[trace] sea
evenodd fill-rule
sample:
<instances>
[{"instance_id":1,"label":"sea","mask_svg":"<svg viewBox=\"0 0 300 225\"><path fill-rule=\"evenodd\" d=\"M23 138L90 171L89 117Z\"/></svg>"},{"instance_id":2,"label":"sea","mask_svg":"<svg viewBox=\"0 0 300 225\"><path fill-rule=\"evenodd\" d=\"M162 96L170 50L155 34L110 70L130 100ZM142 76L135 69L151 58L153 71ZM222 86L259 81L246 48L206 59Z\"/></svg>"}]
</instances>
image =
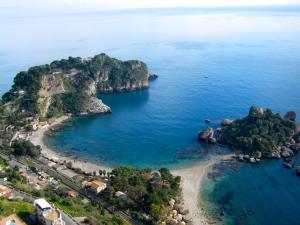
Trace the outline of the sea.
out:
<instances>
[{"instance_id":1,"label":"sea","mask_svg":"<svg viewBox=\"0 0 300 225\"><path fill-rule=\"evenodd\" d=\"M67 122L56 132L48 132L44 140L48 146L64 154L69 154L81 159L113 167L123 165L136 167L157 169L161 167L175 168L186 167L201 162L212 155L231 151L225 148L201 144L197 141L197 133L208 125L203 121L207 119L211 121L209 126L218 127L221 120L226 118L233 119L245 116L252 105L271 109L283 115L286 111L293 110L300 116L300 6L289 6L206 8L182 8L144 9L72 13L52 12L47 13L15 11L10 8L0 8L0 30L0 94L4 94L12 85L15 74L32 66L49 63L55 60L73 56L90 57L103 52L110 56L123 60L138 59L147 63L149 71L158 75L158 79L151 82L149 89L125 93L99 94L99 98L112 108L113 113L108 115L73 118ZM213 171L205 180L201 193L205 203L204 207L215 224L266 225L270 224L283 225L300 225L300 180L294 169L285 169L280 160L267 160L259 164L229 163L216 166ZM300 160L298 155L294 161L300 165Z\"/></svg>"}]
</instances>

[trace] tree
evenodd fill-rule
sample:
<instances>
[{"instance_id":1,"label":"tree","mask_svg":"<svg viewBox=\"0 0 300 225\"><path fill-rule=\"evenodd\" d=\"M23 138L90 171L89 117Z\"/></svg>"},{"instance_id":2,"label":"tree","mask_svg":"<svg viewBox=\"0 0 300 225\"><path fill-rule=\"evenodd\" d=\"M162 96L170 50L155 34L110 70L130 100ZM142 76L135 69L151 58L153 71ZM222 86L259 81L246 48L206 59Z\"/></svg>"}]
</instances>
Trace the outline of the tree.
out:
<instances>
[{"instance_id":1,"label":"tree","mask_svg":"<svg viewBox=\"0 0 300 225\"><path fill-rule=\"evenodd\" d=\"M22 141L16 141L12 144L13 150L14 148L13 153L18 156L22 156L27 155L36 158L40 156L41 150L41 148L42 147L33 145L30 141L24 140L20 140Z\"/></svg>"}]
</instances>

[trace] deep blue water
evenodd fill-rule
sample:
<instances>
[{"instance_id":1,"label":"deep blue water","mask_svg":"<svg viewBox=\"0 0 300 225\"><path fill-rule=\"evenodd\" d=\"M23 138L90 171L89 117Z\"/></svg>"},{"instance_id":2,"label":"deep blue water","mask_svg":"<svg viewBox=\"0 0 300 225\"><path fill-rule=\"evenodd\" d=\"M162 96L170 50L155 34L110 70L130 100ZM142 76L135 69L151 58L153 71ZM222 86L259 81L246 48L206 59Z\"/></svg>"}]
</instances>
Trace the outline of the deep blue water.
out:
<instances>
[{"instance_id":1,"label":"deep blue water","mask_svg":"<svg viewBox=\"0 0 300 225\"><path fill-rule=\"evenodd\" d=\"M244 116L251 105L268 107L282 114L289 110L295 110L300 116L300 12L296 10L292 11L233 11L211 10L207 12L202 10L177 10L171 12L162 10L143 11L122 13L105 13L54 15L27 17L1 16L0 25L0 92L4 93L12 83L13 76L18 72L34 65L48 63L53 60L66 57L70 55L87 57L102 52L121 59L140 59L147 63L150 71L158 74L159 78L152 82L149 90L118 94L98 95L114 111L111 115L76 118L65 124L62 131L49 134L46 143L60 151L72 152L81 158L112 166L124 164L141 167L177 166L190 164L199 160L215 148L199 144L196 139L197 132L205 126L203 119L211 119L214 127L224 118L234 118ZM212 184L205 195L218 206L218 199L225 191L234 189L228 184L236 184L242 191L232 197L234 212L238 213L239 205L250 195L274 193L264 204L248 203L243 207L251 210L276 213L282 202L278 196L286 196L290 199L300 195L299 180L292 171L279 170L290 175L275 176L281 164L266 164L256 167L242 166L238 172L229 174L215 186L217 191L211 192L214 186ZM282 217L300 219L298 208L290 207L290 211L282 210ZM266 189L249 188L247 184L253 181L252 185L266 183ZM254 224L266 224L270 221L261 216L257 216ZM278 220L273 224L291 224L291 220ZM285 183L295 184L292 191L286 188ZM231 220L235 215L228 215ZM277 182L277 187L271 182ZM261 178L256 181L253 177Z\"/></svg>"}]
</instances>

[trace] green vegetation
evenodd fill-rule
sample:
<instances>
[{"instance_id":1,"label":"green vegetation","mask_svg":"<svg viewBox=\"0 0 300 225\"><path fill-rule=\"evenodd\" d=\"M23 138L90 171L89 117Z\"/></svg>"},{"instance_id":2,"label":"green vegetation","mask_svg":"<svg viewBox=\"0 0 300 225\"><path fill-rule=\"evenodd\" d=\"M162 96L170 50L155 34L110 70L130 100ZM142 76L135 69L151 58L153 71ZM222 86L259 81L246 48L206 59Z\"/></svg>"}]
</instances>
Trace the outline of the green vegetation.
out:
<instances>
[{"instance_id":1,"label":"green vegetation","mask_svg":"<svg viewBox=\"0 0 300 225\"><path fill-rule=\"evenodd\" d=\"M34 157L39 157L41 152L41 148L42 147L33 145L30 141L24 140L19 140L21 141L17 141L13 142L12 146L13 148L13 154L17 156L23 156L27 155L36 158Z\"/></svg>"},{"instance_id":2,"label":"green vegetation","mask_svg":"<svg viewBox=\"0 0 300 225\"><path fill-rule=\"evenodd\" d=\"M89 100L89 96L86 93L82 92L78 92L80 93L74 92L76 93L67 93L56 95L53 97L52 102L49 108L47 115L48 118L60 116L64 114L65 113L71 113L78 114L86 109L87 104Z\"/></svg>"},{"instance_id":3,"label":"green vegetation","mask_svg":"<svg viewBox=\"0 0 300 225\"><path fill-rule=\"evenodd\" d=\"M34 213L34 209L33 204L22 200L12 200L4 199L0 198L0 218L9 216L10 215L15 213L16 214L22 218L27 215L27 216L35 214Z\"/></svg>"},{"instance_id":4,"label":"green vegetation","mask_svg":"<svg viewBox=\"0 0 300 225\"><path fill-rule=\"evenodd\" d=\"M259 151L265 154L270 154L274 149L277 145L282 144L291 139L295 133L296 129L296 123L291 120L283 118L278 114L274 114L270 109L263 110L254 106L250 108L248 116L244 117L245 118L235 120L232 124L226 127L222 128L219 134L218 142L231 146L236 149L240 149L246 153L253 153Z\"/></svg>"},{"instance_id":5,"label":"green vegetation","mask_svg":"<svg viewBox=\"0 0 300 225\"><path fill-rule=\"evenodd\" d=\"M94 202L90 202L90 201L80 196L72 197L68 196L69 189L64 186L55 187L49 186L40 192L34 191L31 193L37 197L41 197L45 198L54 204L59 208L73 217L90 217L94 224L120 225L126 225L126 223L121 219L117 217L110 217L100 205Z\"/></svg>"},{"instance_id":6,"label":"green vegetation","mask_svg":"<svg viewBox=\"0 0 300 225\"><path fill-rule=\"evenodd\" d=\"M58 60L46 65L32 67L27 71L23 71L17 74L14 79L14 83L10 91L3 95L1 103L15 102L18 106L18 112L23 111L27 114L32 115L40 114L45 108L43 101L41 101L40 91L49 91L58 87L62 86L63 92L50 92L51 103L47 116L50 117L60 115L66 112L76 113L80 112L85 108L85 104L91 94L85 94L87 89L96 82L96 88L101 92L122 90L130 84L134 84L141 81L147 81L147 75L148 73L146 64L142 62L133 60L124 62L110 57L104 54L100 54L87 61L79 57L70 57L67 59ZM48 82L43 78L50 77ZM57 79L57 82L52 82Z\"/></svg>"},{"instance_id":7,"label":"green vegetation","mask_svg":"<svg viewBox=\"0 0 300 225\"><path fill-rule=\"evenodd\" d=\"M120 167L113 170L110 176L108 187L101 193L101 197L111 204L123 210L127 210L137 219L141 220L146 224L154 224L165 216L169 207L168 203L172 198L175 199L180 195L180 177L174 177L167 168L160 169L159 172L153 172L149 169L142 170L140 169L135 169L128 167ZM120 199L114 195L119 191L124 192L126 196ZM149 215L149 219L146 221L143 215Z\"/></svg>"}]
</instances>

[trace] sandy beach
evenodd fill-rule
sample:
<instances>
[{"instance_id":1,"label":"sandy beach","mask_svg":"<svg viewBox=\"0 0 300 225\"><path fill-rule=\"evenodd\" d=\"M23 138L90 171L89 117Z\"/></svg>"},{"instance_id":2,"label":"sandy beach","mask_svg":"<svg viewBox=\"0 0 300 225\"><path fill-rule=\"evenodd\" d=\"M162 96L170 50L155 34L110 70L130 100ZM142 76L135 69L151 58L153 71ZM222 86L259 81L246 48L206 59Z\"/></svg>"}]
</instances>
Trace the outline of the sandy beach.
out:
<instances>
[{"instance_id":1,"label":"sandy beach","mask_svg":"<svg viewBox=\"0 0 300 225\"><path fill-rule=\"evenodd\" d=\"M62 123L68 119L70 118L67 116L63 116L58 118L48 126L43 128L38 129L38 130L33 132L29 139L32 143L36 145L40 145L42 149L42 154L45 158L52 159L58 159L59 162L64 162L64 161L68 162L72 162L73 167L76 168L80 168L81 170L89 173L90 172L96 171L97 173L100 169L102 170L111 171L111 168L100 165L77 159L73 159L72 157L68 157L58 153L46 146L43 141L44 134L52 127L56 126Z\"/></svg>"},{"instance_id":2,"label":"sandy beach","mask_svg":"<svg viewBox=\"0 0 300 225\"><path fill-rule=\"evenodd\" d=\"M213 158L203 162L201 162L197 165L190 167L171 171L174 175L181 176L183 181L183 196L184 204L185 208L189 210L189 215L194 225L209 225L208 221L204 211L202 208L202 203L200 197L201 188L203 181L205 177L212 167L213 165L218 163L223 160L228 160L234 156L230 154L228 155L222 155L214 156ZM65 156L56 152L45 145L43 141L43 137L45 133L52 127L56 126L70 118L67 116L63 116L58 118L48 126L37 130L33 132L29 139L32 143L36 145L40 145L42 149L42 155L48 159L52 159L54 158L59 160L59 162L72 162L73 167L79 168L83 171L88 172L99 171L100 169L108 171L112 170L111 168L85 161L80 160Z\"/></svg>"},{"instance_id":3,"label":"sandy beach","mask_svg":"<svg viewBox=\"0 0 300 225\"><path fill-rule=\"evenodd\" d=\"M203 181L209 171L211 170L212 166L218 163L223 160L227 160L233 157L232 153L227 155L223 155L215 156L213 158L199 164L192 167L181 169L171 171L174 174L181 177L183 181L183 196L184 204L185 208L189 210L189 215L194 225L209 225L208 221L204 211L202 208L202 203L200 198L200 194Z\"/></svg>"}]
</instances>

